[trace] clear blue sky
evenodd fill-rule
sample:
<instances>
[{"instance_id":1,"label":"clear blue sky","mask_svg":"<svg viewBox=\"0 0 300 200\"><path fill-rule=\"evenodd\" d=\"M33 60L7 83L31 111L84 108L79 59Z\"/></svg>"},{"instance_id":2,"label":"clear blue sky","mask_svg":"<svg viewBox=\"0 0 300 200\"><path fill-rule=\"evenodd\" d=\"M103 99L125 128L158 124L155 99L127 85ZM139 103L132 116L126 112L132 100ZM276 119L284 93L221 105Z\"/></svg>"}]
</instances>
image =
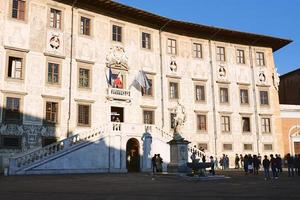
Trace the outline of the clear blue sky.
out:
<instances>
[{"instance_id":1,"label":"clear blue sky","mask_svg":"<svg viewBox=\"0 0 300 200\"><path fill-rule=\"evenodd\" d=\"M157 14L174 19L193 22L202 24L243 31L274 36L283 38L292 39L293 43L275 52L274 56L276 66L281 75L298 68L300 68L300 0L115 0L118 2Z\"/></svg>"}]
</instances>

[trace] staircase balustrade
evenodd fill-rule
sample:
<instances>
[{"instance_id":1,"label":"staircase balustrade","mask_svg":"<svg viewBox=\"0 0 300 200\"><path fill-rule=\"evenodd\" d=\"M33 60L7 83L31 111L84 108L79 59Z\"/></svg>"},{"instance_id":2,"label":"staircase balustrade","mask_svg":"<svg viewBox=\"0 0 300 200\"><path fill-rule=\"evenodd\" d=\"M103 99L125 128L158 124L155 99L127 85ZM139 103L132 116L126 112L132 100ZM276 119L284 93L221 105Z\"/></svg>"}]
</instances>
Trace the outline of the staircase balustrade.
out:
<instances>
[{"instance_id":1,"label":"staircase balustrade","mask_svg":"<svg viewBox=\"0 0 300 200\"><path fill-rule=\"evenodd\" d=\"M21 153L20 155L16 155L10 159L9 163L11 172L16 171L46 159L61 152L66 151L76 145L91 140L102 133L104 133L104 129L100 128L101 129L93 129L79 133L52 144L46 146L27 153Z\"/></svg>"}]
</instances>

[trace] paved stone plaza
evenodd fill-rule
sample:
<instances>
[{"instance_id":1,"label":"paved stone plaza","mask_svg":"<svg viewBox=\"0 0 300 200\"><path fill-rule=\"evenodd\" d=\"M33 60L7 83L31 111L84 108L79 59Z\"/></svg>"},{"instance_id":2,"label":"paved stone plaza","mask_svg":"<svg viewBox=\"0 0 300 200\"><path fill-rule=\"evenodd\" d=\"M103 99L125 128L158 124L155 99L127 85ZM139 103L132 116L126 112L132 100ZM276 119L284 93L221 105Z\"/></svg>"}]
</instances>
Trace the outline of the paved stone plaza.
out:
<instances>
[{"instance_id":1,"label":"paved stone plaza","mask_svg":"<svg viewBox=\"0 0 300 200\"><path fill-rule=\"evenodd\" d=\"M113 174L88 174L66 175L28 176L0 177L0 199L3 200L27 199L32 200L49 200L67 199L76 200L87 200L92 199L111 200L120 199L124 200L129 199L150 199L152 200L161 199L237 199L241 200L248 199L284 199L288 200L293 199L300 199L300 190L299 192L300 177L288 178L285 173L277 180L264 181L262 175L258 176L250 175L246 176L241 172L226 172L224 174L232 178L214 181L205 181L189 180L174 176L155 176L145 173Z\"/></svg>"}]
</instances>

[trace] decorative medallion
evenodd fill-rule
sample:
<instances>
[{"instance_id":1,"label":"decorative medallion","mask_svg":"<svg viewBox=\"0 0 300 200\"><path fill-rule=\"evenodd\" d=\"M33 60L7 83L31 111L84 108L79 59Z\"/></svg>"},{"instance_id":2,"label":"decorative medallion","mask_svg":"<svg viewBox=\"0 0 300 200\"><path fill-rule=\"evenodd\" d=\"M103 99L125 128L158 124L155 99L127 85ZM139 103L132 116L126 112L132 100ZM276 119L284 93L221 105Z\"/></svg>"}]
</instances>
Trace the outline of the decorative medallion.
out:
<instances>
[{"instance_id":1,"label":"decorative medallion","mask_svg":"<svg viewBox=\"0 0 300 200\"><path fill-rule=\"evenodd\" d=\"M114 46L112 47L111 47L107 56L106 57L106 61L107 67L115 67L128 69L128 58L123 47L119 46Z\"/></svg>"},{"instance_id":2,"label":"decorative medallion","mask_svg":"<svg viewBox=\"0 0 300 200\"><path fill-rule=\"evenodd\" d=\"M177 72L177 66L176 62L175 57L171 57L170 68L171 72Z\"/></svg>"},{"instance_id":3,"label":"decorative medallion","mask_svg":"<svg viewBox=\"0 0 300 200\"><path fill-rule=\"evenodd\" d=\"M58 49L60 46L60 40L58 35L53 35L50 39L49 45L50 43L51 48L56 49Z\"/></svg>"},{"instance_id":4,"label":"decorative medallion","mask_svg":"<svg viewBox=\"0 0 300 200\"><path fill-rule=\"evenodd\" d=\"M226 79L227 75L226 70L224 66L220 66L218 72L220 78L222 79Z\"/></svg>"},{"instance_id":5,"label":"decorative medallion","mask_svg":"<svg viewBox=\"0 0 300 200\"><path fill-rule=\"evenodd\" d=\"M264 72L262 71L260 71L259 74L259 82L263 84L267 83L266 82L266 76Z\"/></svg>"}]
</instances>

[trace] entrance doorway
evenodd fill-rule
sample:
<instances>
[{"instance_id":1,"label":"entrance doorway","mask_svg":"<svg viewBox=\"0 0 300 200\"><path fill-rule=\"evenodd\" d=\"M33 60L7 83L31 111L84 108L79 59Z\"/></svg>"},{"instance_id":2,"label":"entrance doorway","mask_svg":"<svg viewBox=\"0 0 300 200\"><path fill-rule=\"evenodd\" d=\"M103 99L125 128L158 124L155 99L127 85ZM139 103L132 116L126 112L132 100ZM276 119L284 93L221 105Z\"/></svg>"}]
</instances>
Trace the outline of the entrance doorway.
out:
<instances>
[{"instance_id":1,"label":"entrance doorway","mask_svg":"<svg viewBox=\"0 0 300 200\"><path fill-rule=\"evenodd\" d=\"M300 142L294 142L294 154L300 154Z\"/></svg>"},{"instance_id":2,"label":"entrance doorway","mask_svg":"<svg viewBox=\"0 0 300 200\"><path fill-rule=\"evenodd\" d=\"M139 172L140 170L140 161L139 148L139 143L137 139L132 138L127 141L126 150L126 165L128 172Z\"/></svg>"},{"instance_id":3,"label":"entrance doorway","mask_svg":"<svg viewBox=\"0 0 300 200\"><path fill-rule=\"evenodd\" d=\"M124 108L122 107L111 107L111 122L124 122Z\"/></svg>"}]
</instances>

